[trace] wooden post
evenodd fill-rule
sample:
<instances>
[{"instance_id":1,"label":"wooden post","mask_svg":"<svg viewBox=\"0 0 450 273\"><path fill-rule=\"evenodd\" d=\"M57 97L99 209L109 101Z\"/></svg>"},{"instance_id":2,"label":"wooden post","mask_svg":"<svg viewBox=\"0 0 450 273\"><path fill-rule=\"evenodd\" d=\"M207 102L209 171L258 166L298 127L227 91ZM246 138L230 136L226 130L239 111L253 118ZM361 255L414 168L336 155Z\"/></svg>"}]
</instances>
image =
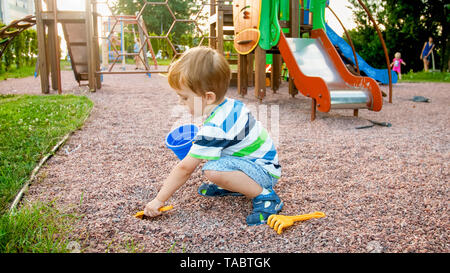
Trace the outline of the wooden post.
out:
<instances>
[{"instance_id":1,"label":"wooden post","mask_svg":"<svg viewBox=\"0 0 450 273\"><path fill-rule=\"evenodd\" d=\"M100 71L100 59L99 44L98 25L97 6L97 2L94 2L93 7L93 28L94 32L93 39L94 39L93 46L93 55L95 62L95 72L99 71ZM96 87L97 89L101 89L102 85L101 80L101 75L96 73L95 73ZM140 29L139 26L138 29ZM147 61L147 59L144 60Z\"/></svg>"},{"instance_id":2,"label":"wooden post","mask_svg":"<svg viewBox=\"0 0 450 273\"><path fill-rule=\"evenodd\" d=\"M314 121L316 117L316 100L314 99L312 99L311 110L311 121Z\"/></svg>"},{"instance_id":3,"label":"wooden post","mask_svg":"<svg viewBox=\"0 0 450 273\"><path fill-rule=\"evenodd\" d=\"M48 43L46 48L47 50L47 60L49 65L51 85L51 89L56 90L58 90L58 86L57 69L56 64L57 58L56 54L56 50L55 45L57 44L53 42L56 38L55 32L54 21L49 21L45 24L47 24L48 30L48 37L47 35ZM54 9L54 5L53 0L46 0L44 1L47 6L48 11L53 11Z\"/></svg>"},{"instance_id":4,"label":"wooden post","mask_svg":"<svg viewBox=\"0 0 450 273\"><path fill-rule=\"evenodd\" d=\"M305 12L304 5L304 0L300 0L300 26L304 24L304 10Z\"/></svg>"},{"instance_id":5,"label":"wooden post","mask_svg":"<svg viewBox=\"0 0 450 273\"><path fill-rule=\"evenodd\" d=\"M272 70L271 75L271 88L274 93L279 89L280 85L281 65L282 64L281 59L281 55L279 54L273 54Z\"/></svg>"},{"instance_id":6,"label":"wooden post","mask_svg":"<svg viewBox=\"0 0 450 273\"><path fill-rule=\"evenodd\" d=\"M248 82L248 86L254 87L254 66L255 54L253 53L251 53L247 55L247 70Z\"/></svg>"},{"instance_id":7,"label":"wooden post","mask_svg":"<svg viewBox=\"0 0 450 273\"><path fill-rule=\"evenodd\" d=\"M105 39L102 39L102 67L105 69L107 69L109 65L109 44L109 40ZM107 22L106 22L102 20L101 25L102 23L102 36L105 37L107 36L107 31L108 31L106 27Z\"/></svg>"},{"instance_id":8,"label":"wooden post","mask_svg":"<svg viewBox=\"0 0 450 273\"><path fill-rule=\"evenodd\" d=\"M46 48L45 27L42 17L42 4L41 0L35 0L36 20L36 24L38 43L38 59L40 75L41 85L41 92L45 94L49 93L48 65L47 60Z\"/></svg>"},{"instance_id":9,"label":"wooden post","mask_svg":"<svg viewBox=\"0 0 450 273\"><path fill-rule=\"evenodd\" d=\"M85 0L86 11L85 15L86 37L87 44L88 68L88 81L89 81L88 85L91 92L95 92L96 91L95 68L95 61L93 51L94 47L93 42L94 40L93 35L94 31L93 30L93 26L92 9L91 0Z\"/></svg>"},{"instance_id":10,"label":"wooden post","mask_svg":"<svg viewBox=\"0 0 450 273\"><path fill-rule=\"evenodd\" d=\"M290 3L290 15L291 29L291 33L293 38L298 38L299 36L299 25L300 27L299 20L299 1L297 0L291 0Z\"/></svg>"},{"instance_id":11,"label":"wooden post","mask_svg":"<svg viewBox=\"0 0 450 273\"><path fill-rule=\"evenodd\" d=\"M223 30L224 24L224 17L223 4L221 0L216 6L216 14L217 18L216 27L216 34L217 48L216 48L219 53L223 55L224 49L224 34Z\"/></svg>"},{"instance_id":12,"label":"wooden post","mask_svg":"<svg viewBox=\"0 0 450 273\"><path fill-rule=\"evenodd\" d=\"M299 36L299 1L297 0L290 0L290 24L291 22L290 29L291 37L294 38L298 38ZM290 74L289 81L289 94L293 97L298 94L298 90L297 90L293 81L293 79Z\"/></svg>"},{"instance_id":13,"label":"wooden post","mask_svg":"<svg viewBox=\"0 0 450 273\"><path fill-rule=\"evenodd\" d=\"M247 94L248 84L247 66L248 66L247 62L248 58L247 60L248 55L244 55L238 54L238 69L237 90L239 95L244 96Z\"/></svg>"},{"instance_id":14,"label":"wooden post","mask_svg":"<svg viewBox=\"0 0 450 273\"><path fill-rule=\"evenodd\" d=\"M53 22L54 38L54 42L53 40L55 50L53 54L54 54L53 58L56 65L56 70L57 86L58 94L62 94L61 74L60 65L60 47L58 35L57 20L57 7L56 0L52 0L53 4L53 14L54 18ZM54 75L52 75L53 79Z\"/></svg>"},{"instance_id":15,"label":"wooden post","mask_svg":"<svg viewBox=\"0 0 450 273\"><path fill-rule=\"evenodd\" d=\"M214 48L212 49L217 49L217 34L216 29L217 21L213 22L208 23L210 24L209 30L210 28L210 32L209 37L210 35L209 43L209 47ZM210 0L210 17L211 17L216 14L216 1L214 0ZM213 37L215 38L210 38Z\"/></svg>"},{"instance_id":16,"label":"wooden post","mask_svg":"<svg viewBox=\"0 0 450 273\"><path fill-rule=\"evenodd\" d=\"M289 93L293 99L298 93L298 90L296 88L294 83L294 79L290 76L289 75L289 80L288 82L289 86L288 85L289 90Z\"/></svg>"},{"instance_id":17,"label":"wooden post","mask_svg":"<svg viewBox=\"0 0 450 273\"><path fill-rule=\"evenodd\" d=\"M265 69L266 63L266 51L263 49L258 45L255 49L255 87L254 92L256 97L261 101L265 97L266 91L265 77L266 75Z\"/></svg>"}]
</instances>

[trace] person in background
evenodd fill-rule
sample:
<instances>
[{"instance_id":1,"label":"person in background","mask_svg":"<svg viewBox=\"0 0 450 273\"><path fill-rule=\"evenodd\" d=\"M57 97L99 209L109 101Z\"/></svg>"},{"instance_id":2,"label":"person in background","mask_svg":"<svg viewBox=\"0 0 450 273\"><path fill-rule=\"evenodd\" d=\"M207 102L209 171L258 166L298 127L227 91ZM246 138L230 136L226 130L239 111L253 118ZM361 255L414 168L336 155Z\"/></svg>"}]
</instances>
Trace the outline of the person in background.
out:
<instances>
[{"instance_id":1,"label":"person in background","mask_svg":"<svg viewBox=\"0 0 450 273\"><path fill-rule=\"evenodd\" d=\"M395 71L398 75L399 79L401 79L401 64L406 65L406 64L401 58L401 54L402 53L399 52L395 53L395 57L392 62L391 65L391 69L392 67L394 72Z\"/></svg>"},{"instance_id":2,"label":"person in background","mask_svg":"<svg viewBox=\"0 0 450 273\"><path fill-rule=\"evenodd\" d=\"M429 65L431 59L431 55L435 45L433 42L433 38L431 37L430 36L428 42L425 42L423 48L421 52L420 59L423 60L424 65L424 69L427 73Z\"/></svg>"},{"instance_id":3,"label":"person in background","mask_svg":"<svg viewBox=\"0 0 450 273\"><path fill-rule=\"evenodd\" d=\"M135 40L134 49L134 53L140 53L140 40L138 39ZM135 70L136 70L140 68L141 61L140 63L140 58L137 54L135 57L135 63L136 65Z\"/></svg>"}]
</instances>

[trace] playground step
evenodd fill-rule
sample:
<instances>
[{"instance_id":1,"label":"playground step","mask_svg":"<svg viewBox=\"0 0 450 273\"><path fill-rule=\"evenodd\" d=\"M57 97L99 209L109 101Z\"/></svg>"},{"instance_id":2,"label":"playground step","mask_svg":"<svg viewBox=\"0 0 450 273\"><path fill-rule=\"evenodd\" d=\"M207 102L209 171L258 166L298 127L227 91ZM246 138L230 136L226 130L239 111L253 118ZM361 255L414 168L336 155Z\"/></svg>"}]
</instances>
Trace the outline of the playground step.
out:
<instances>
[{"instance_id":1,"label":"playground step","mask_svg":"<svg viewBox=\"0 0 450 273\"><path fill-rule=\"evenodd\" d=\"M231 14L224 14L223 18L223 22L224 26L233 26L233 15Z\"/></svg>"},{"instance_id":2,"label":"playground step","mask_svg":"<svg viewBox=\"0 0 450 273\"><path fill-rule=\"evenodd\" d=\"M80 78L78 79L82 80L86 80L87 82L88 78L88 73L81 73L79 74Z\"/></svg>"},{"instance_id":3,"label":"playground step","mask_svg":"<svg viewBox=\"0 0 450 273\"><path fill-rule=\"evenodd\" d=\"M85 26L85 21L78 21L76 22L70 21L70 23L62 23L63 30L65 38L67 42L68 50L71 60L72 69L74 73L75 77L78 82L82 80L88 80L88 51L87 38L85 32L86 24Z\"/></svg>"},{"instance_id":4,"label":"playground step","mask_svg":"<svg viewBox=\"0 0 450 273\"><path fill-rule=\"evenodd\" d=\"M234 35L234 30L223 30L224 35Z\"/></svg>"},{"instance_id":5,"label":"playground step","mask_svg":"<svg viewBox=\"0 0 450 273\"><path fill-rule=\"evenodd\" d=\"M68 45L73 46L87 46L87 42L72 42L68 43Z\"/></svg>"}]
</instances>

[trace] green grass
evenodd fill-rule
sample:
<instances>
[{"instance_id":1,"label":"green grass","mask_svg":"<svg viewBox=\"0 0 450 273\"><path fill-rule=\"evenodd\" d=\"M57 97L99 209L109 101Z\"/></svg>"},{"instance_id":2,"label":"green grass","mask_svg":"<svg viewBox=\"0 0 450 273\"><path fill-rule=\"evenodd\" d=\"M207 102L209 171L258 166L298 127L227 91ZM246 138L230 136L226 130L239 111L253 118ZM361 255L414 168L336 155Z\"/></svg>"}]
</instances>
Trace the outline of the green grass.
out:
<instances>
[{"instance_id":1,"label":"green grass","mask_svg":"<svg viewBox=\"0 0 450 273\"><path fill-rule=\"evenodd\" d=\"M157 61L158 65L162 65L167 66L171 64L171 60L173 59L157 59ZM135 59L133 58L126 58L126 64L130 64L134 65L135 63ZM153 66L154 64L154 62L152 58L148 58L148 62L150 66ZM121 63L116 63L116 65L120 65L122 63L120 62ZM111 61L110 65L112 63Z\"/></svg>"},{"instance_id":2,"label":"green grass","mask_svg":"<svg viewBox=\"0 0 450 273\"><path fill-rule=\"evenodd\" d=\"M5 80L9 78L23 78L31 76L34 76L35 70L35 65L29 66L25 66L18 69L15 65L12 65L9 71L2 73L0 73L0 81ZM61 60L60 65L61 70L71 70L71 63L65 60Z\"/></svg>"},{"instance_id":3,"label":"green grass","mask_svg":"<svg viewBox=\"0 0 450 273\"><path fill-rule=\"evenodd\" d=\"M70 239L70 233L74 224L79 217L72 213L66 213L57 209L52 201L49 203L36 203L22 207L20 210L12 214L5 214L0 216L0 253L60 253L71 252L77 250L70 247L71 245L80 246L78 239Z\"/></svg>"},{"instance_id":4,"label":"green grass","mask_svg":"<svg viewBox=\"0 0 450 273\"><path fill-rule=\"evenodd\" d=\"M174 252L177 245L177 243L175 240L174 242L168 250L167 253L176 253ZM181 251L180 249L178 250L182 252L180 253L186 253L186 247L183 242L181 245ZM180 246L177 247L180 248Z\"/></svg>"},{"instance_id":5,"label":"green grass","mask_svg":"<svg viewBox=\"0 0 450 273\"><path fill-rule=\"evenodd\" d=\"M33 66L28 66L22 67L18 69L14 66L8 71L0 74L0 81L5 80L9 78L22 78L32 76L34 75L35 68L34 64Z\"/></svg>"},{"instance_id":6,"label":"green grass","mask_svg":"<svg viewBox=\"0 0 450 273\"><path fill-rule=\"evenodd\" d=\"M67 95L36 96L20 95L22 96L0 95L0 214L3 213L17 192L28 178L31 172L42 157L49 152L56 143L66 134L79 128L86 117L88 116L93 104L88 98L79 96Z\"/></svg>"},{"instance_id":7,"label":"green grass","mask_svg":"<svg viewBox=\"0 0 450 273\"><path fill-rule=\"evenodd\" d=\"M413 73L415 72L410 72L406 74L402 74L402 80L399 80L399 82L450 82L450 73L448 72L426 72L422 71L424 72L419 72Z\"/></svg>"},{"instance_id":8,"label":"green grass","mask_svg":"<svg viewBox=\"0 0 450 273\"><path fill-rule=\"evenodd\" d=\"M69 61L65 60L61 60L60 63L60 69L63 70L70 71L72 70L71 63Z\"/></svg>"},{"instance_id":9,"label":"green grass","mask_svg":"<svg viewBox=\"0 0 450 273\"><path fill-rule=\"evenodd\" d=\"M125 238L119 242L117 242L114 239L110 241L107 245L107 250L106 248L105 253L140 253L144 252L144 246L139 242L135 242L133 239L129 238Z\"/></svg>"},{"instance_id":10,"label":"green grass","mask_svg":"<svg viewBox=\"0 0 450 273\"><path fill-rule=\"evenodd\" d=\"M9 205L19 190L28 179L32 171L43 156L49 153L55 144L60 141L63 136L81 127L93 107L93 103L85 96L64 95L34 96L24 95L0 95L0 252L64 252L68 242L66 235L70 221L77 217L70 214L62 213L55 208L52 203L26 205L12 214L8 213ZM84 197L80 196L80 204Z\"/></svg>"}]
</instances>

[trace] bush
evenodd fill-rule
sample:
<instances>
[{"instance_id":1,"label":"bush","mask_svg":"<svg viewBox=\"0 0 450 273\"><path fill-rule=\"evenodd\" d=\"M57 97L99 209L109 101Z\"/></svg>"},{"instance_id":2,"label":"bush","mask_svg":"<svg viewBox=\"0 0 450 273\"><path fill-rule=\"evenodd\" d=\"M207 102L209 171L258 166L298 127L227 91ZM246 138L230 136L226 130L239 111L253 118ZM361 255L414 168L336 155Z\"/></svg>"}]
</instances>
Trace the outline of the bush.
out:
<instances>
[{"instance_id":1,"label":"bush","mask_svg":"<svg viewBox=\"0 0 450 273\"><path fill-rule=\"evenodd\" d=\"M38 53L37 36L36 30L32 29L27 29L15 37L14 38L6 49L0 61L0 74L10 70L14 66L17 68L33 65ZM1 21L0 23L0 28L5 26Z\"/></svg>"}]
</instances>

